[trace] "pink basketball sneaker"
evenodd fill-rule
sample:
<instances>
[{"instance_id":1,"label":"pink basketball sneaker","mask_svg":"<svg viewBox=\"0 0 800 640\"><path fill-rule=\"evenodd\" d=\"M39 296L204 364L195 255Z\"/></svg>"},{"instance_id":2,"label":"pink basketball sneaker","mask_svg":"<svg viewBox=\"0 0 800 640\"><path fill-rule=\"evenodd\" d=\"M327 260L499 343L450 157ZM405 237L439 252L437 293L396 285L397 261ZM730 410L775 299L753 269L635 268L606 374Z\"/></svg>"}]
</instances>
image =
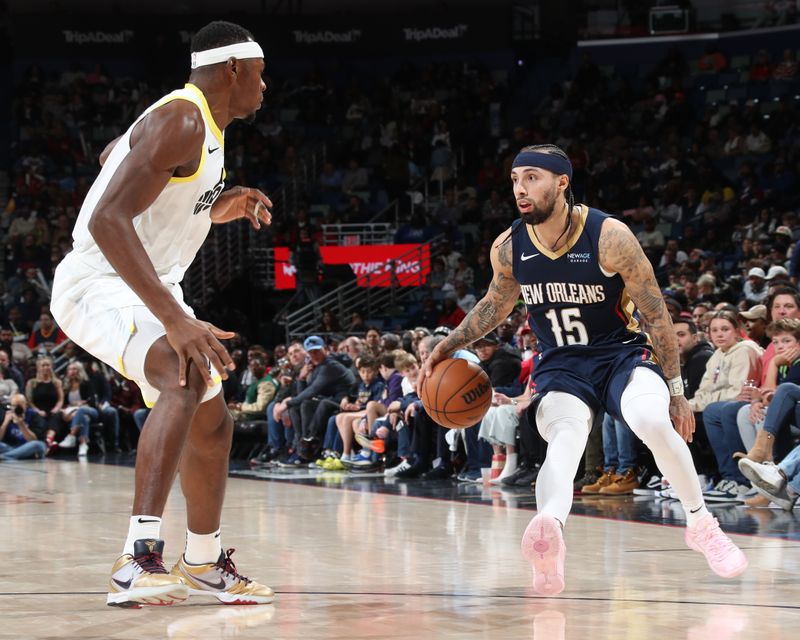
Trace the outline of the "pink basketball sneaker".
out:
<instances>
[{"instance_id":1,"label":"pink basketball sneaker","mask_svg":"<svg viewBox=\"0 0 800 640\"><path fill-rule=\"evenodd\" d=\"M744 572L748 565L747 557L720 528L717 519L708 513L694 528L687 527L685 531L685 540L688 547L703 554L712 570L722 578L734 578Z\"/></svg>"},{"instance_id":2,"label":"pink basketball sneaker","mask_svg":"<svg viewBox=\"0 0 800 640\"><path fill-rule=\"evenodd\" d=\"M547 514L541 513L533 518L526 529L522 538L521 547L523 556L532 566L534 575L533 584L534 590L541 595L554 595L560 593L565 587L564 571L566 548L563 538L561 525L557 519Z\"/></svg>"}]
</instances>

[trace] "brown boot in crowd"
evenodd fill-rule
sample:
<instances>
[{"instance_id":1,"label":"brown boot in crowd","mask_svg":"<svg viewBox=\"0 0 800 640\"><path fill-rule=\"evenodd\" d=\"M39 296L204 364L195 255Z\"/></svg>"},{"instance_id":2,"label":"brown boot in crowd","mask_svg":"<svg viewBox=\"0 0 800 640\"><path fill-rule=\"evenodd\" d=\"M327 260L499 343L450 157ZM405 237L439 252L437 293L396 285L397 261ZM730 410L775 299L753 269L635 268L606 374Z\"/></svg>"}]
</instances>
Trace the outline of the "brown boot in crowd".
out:
<instances>
[{"instance_id":1,"label":"brown boot in crowd","mask_svg":"<svg viewBox=\"0 0 800 640\"><path fill-rule=\"evenodd\" d=\"M773 447L775 439L774 435L762 429L757 431L756 438L754 445L746 454L739 452L733 454L734 459L746 458L759 463L773 461Z\"/></svg>"},{"instance_id":2,"label":"brown boot in crowd","mask_svg":"<svg viewBox=\"0 0 800 640\"><path fill-rule=\"evenodd\" d=\"M613 476L611 483L599 489L600 495L625 495L632 494L634 489L638 488L640 485L635 469L629 469L622 475L617 474Z\"/></svg>"},{"instance_id":3,"label":"brown boot in crowd","mask_svg":"<svg viewBox=\"0 0 800 640\"><path fill-rule=\"evenodd\" d=\"M580 493L587 494L599 494L602 488L611 484L616 473L614 467L609 470L604 472L597 481L591 484L583 486Z\"/></svg>"}]
</instances>

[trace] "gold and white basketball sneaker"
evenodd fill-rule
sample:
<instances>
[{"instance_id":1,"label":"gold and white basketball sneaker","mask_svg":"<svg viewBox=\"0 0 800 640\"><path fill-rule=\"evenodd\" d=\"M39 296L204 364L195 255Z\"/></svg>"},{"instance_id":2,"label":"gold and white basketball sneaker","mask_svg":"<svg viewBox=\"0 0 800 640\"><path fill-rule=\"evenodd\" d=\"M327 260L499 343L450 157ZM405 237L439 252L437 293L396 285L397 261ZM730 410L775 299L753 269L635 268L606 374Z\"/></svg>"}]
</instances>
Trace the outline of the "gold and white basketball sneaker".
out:
<instances>
[{"instance_id":1,"label":"gold and white basketball sneaker","mask_svg":"<svg viewBox=\"0 0 800 640\"><path fill-rule=\"evenodd\" d=\"M116 562L112 570L107 599L107 605L129 608L139 608L143 605L165 606L181 602L187 599L189 594L187 587L178 576L170 575L164 566L162 556L164 544L163 540L151 539L141 539L134 542L134 555L124 554Z\"/></svg>"},{"instance_id":2,"label":"gold and white basketball sneaker","mask_svg":"<svg viewBox=\"0 0 800 640\"><path fill-rule=\"evenodd\" d=\"M181 578L188 588L189 594L195 596L213 596L225 604L268 604L273 602L275 595L272 589L267 586L251 580L239 574L231 558L234 549L228 549L226 553L222 551L216 563L197 565L187 563L183 554L172 570L171 575Z\"/></svg>"}]
</instances>

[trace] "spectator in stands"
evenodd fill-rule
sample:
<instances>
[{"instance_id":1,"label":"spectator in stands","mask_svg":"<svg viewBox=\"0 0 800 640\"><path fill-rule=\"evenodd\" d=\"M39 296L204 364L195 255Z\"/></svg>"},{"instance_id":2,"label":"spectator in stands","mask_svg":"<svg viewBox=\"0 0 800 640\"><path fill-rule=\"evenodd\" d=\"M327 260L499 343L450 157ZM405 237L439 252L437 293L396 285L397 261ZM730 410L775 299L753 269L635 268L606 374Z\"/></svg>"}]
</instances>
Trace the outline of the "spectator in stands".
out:
<instances>
[{"instance_id":1,"label":"spectator in stands","mask_svg":"<svg viewBox=\"0 0 800 640\"><path fill-rule=\"evenodd\" d=\"M767 301L768 315L769 322L774 322L783 318L800 318L800 293L793 287L781 285L772 290ZM769 362L774 355L774 345L770 342L764 353L762 360L762 376L760 380L759 386L763 386L767 369Z\"/></svg>"},{"instance_id":2,"label":"spectator in stands","mask_svg":"<svg viewBox=\"0 0 800 640\"><path fill-rule=\"evenodd\" d=\"M5 371L5 376L11 379L16 383L18 390L24 390L25 386L22 372L13 364L8 352L0 348L0 370Z\"/></svg>"},{"instance_id":3,"label":"spectator in stands","mask_svg":"<svg viewBox=\"0 0 800 640\"><path fill-rule=\"evenodd\" d=\"M637 238L642 246L648 258L652 264L658 264L658 259L665 245L665 241L663 233L656 228L656 222L653 216L647 216L644 222L644 229L637 234Z\"/></svg>"},{"instance_id":4,"label":"spectator in stands","mask_svg":"<svg viewBox=\"0 0 800 640\"><path fill-rule=\"evenodd\" d=\"M308 355L311 370L307 378L302 379L298 376L298 394L283 400L274 406L273 415L278 422L288 410L294 430L294 452L283 461L286 466L298 467L304 458L306 462L315 460L321 449L321 445L328 419L337 410L341 400L355 383L354 373L328 353L325 343L319 336L310 336L303 342L303 348ZM303 447L301 459L301 444Z\"/></svg>"},{"instance_id":5,"label":"spectator in stands","mask_svg":"<svg viewBox=\"0 0 800 640\"><path fill-rule=\"evenodd\" d=\"M77 443L79 457L85 457L88 453L88 446L90 434L90 421L99 419L99 413L96 408L94 393L84 366L79 361L73 361L67 365L66 374L62 383L64 392L65 404L61 411L62 420L68 424L68 434L59 444L59 448L68 449L75 448Z\"/></svg>"},{"instance_id":6,"label":"spectator in stands","mask_svg":"<svg viewBox=\"0 0 800 640\"><path fill-rule=\"evenodd\" d=\"M665 294L663 297L668 311L673 322L674 323L679 319L684 310L679 300L674 296Z\"/></svg>"},{"instance_id":7,"label":"spectator in stands","mask_svg":"<svg viewBox=\"0 0 800 640\"><path fill-rule=\"evenodd\" d=\"M744 140L744 150L750 154L761 155L768 154L771 150L772 146L772 142L763 130L756 123L752 123L748 134ZM754 175L750 178L755 182L756 178ZM758 200L750 203L755 204Z\"/></svg>"},{"instance_id":8,"label":"spectator in stands","mask_svg":"<svg viewBox=\"0 0 800 640\"><path fill-rule=\"evenodd\" d=\"M320 328L320 332L329 334L332 333L337 333L341 332L341 326L338 319L331 309L325 309L322 313Z\"/></svg>"},{"instance_id":9,"label":"spectator in stands","mask_svg":"<svg viewBox=\"0 0 800 640\"><path fill-rule=\"evenodd\" d=\"M513 313L496 327L496 331L500 346L514 353L519 353L516 331L520 323L518 317Z\"/></svg>"},{"instance_id":10,"label":"spectator in stands","mask_svg":"<svg viewBox=\"0 0 800 640\"><path fill-rule=\"evenodd\" d=\"M704 53L699 59L697 65L698 72L703 73L718 73L727 68L727 58L718 49L716 45L710 43L705 46Z\"/></svg>"},{"instance_id":11,"label":"spectator in stands","mask_svg":"<svg viewBox=\"0 0 800 640\"><path fill-rule=\"evenodd\" d=\"M54 346L59 344L67 339L66 335L61 330L56 324L52 316L49 311L43 311L40 316L39 321L38 328L32 331L27 344L32 351L45 352L50 352Z\"/></svg>"},{"instance_id":12,"label":"spectator in stands","mask_svg":"<svg viewBox=\"0 0 800 640\"><path fill-rule=\"evenodd\" d=\"M311 372L311 364L301 342L296 341L289 344L285 358L278 360L272 375L280 385L272 402L267 406L266 413L268 425L268 432L267 449L250 463L255 464L266 464L285 454L294 453L286 451L287 443L294 443L293 427L287 411L276 412L274 408L287 398L299 393L299 380L301 376L304 380Z\"/></svg>"},{"instance_id":13,"label":"spectator in stands","mask_svg":"<svg viewBox=\"0 0 800 640\"><path fill-rule=\"evenodd\" d=\"M519 356L501 347L497 334L492 330L472 345L480 361L481 366L488 376L495 392L501 393L508 397L517 397L521 392L521 386L519 380L521 365L521 360ZM481 429L485 430L483 439L491 445L493 450L491 479L496 479L501 475L509 453L516 454L514 447L514 437L504 439L492 436L488 425L481 424Z\"/></svg>"},{"instance_id":14,"label":"spectator in stands","mask_svg":"<svg viewBox=\"0 0 800 640\"><path fill-rule=\"evenodd\" d=\"M427 286L437 299L441 299L446 290L445 288L448 284L449 275L447 269L446 263L443 257L439 256L431 260L431 270L428 275Z\"/></svg>"},{"instance_id":15,"label":"spectator in stands","mask_svg":"<svg viewBox=\"0 0 800 640\"><path fill-rule=\"evenodd\" d=\"M712 305L716 304L718 297L716 291L716 279L714 275L705 273L697 279L698 295L697 302L707 302Z\"/></svg>"},{"instance_id":16,"label":"spectator in stands","mask_svg":"<svg viewBox=\"0 0 800 640\"><path fill-rule=\"evenodd\" d=\"M456 280L455 285L455 292L457 296L457 305L466 315L474 307L477 302L475 295L470 291L467 284L461 280Z\"/></svg>"},{"instance_id":17,"label":"spectator in stands","mask_svg":"<svg viewBox=\"0 0 800 640\"><path fill-rule=\"evenodd\" d=\"M121 452L120 441L120 424L119 413L116 407L111 404L112 391L109 379L104 369L95 359L90 359L85 369L91 385L95 406L99 414L106 440L105 451L117 453Z\"/></svg>"},{"instance_id":18,"label":"spectator in stands","mask_svg":"<svg viewBox=\"0 0 800 640\"><path fill-rule=\"evenodd\" d=\"M375 466L376 460L373 454L378 450L367 447L369 437L377 437L384 441L389 434L389 428L386 419L390 413L399 414L400 409L399 402L405 393L403 389L407 377L417 375L410 370L418 370L416 359L413 355L400 350L385 350L379 361L379 372L385 386L380 399L367 402L365 410L359 418L351 421L346 419L342 420L346 426L349 423L355 437L364 448L358 455L342 460L347 468L363 469ZM392 418L396 425L397 414ZM383 429L379 437L378 429ZM403 368L405 374L398 369ZM345 437L343 432L342 436L343 442Z\"/></svg>"},{"instance_id":19,"label":"spectator in stands","mask_svg":"<svg viewBox=\"0 0 800 640\"><path fill-rule=\"evenodd\" d=\"M139 388L134 381L125 378L112 369L110 382L111 390L111 404L118 411L120 424L120 444L124 450L135 450L138 439L138 435L141 430L136 421L135 414L143 408L143 399Z\"/></svg>"},{"instance_id":20,"label":"spectator in stands","mask_svg":"<svg viewBox=\"0 0 800 640\"><path fill-rule=\"evenodd\" d=\"M398 349L394 354L393 366L396 374L401 375L400 395L387 404L389 393L387 388L385 401L378 402L374 401L368 402L366 414L363 420L355 425L355 437L362 449L358 456L351 457L350 461L345 463L349 469L364 469L376 465L379 461L376 455L384 453L387 447L387 440L398 440L398 455L404 457L409 455L409 444L408 432L403 432L413 416L418 398L416 394L416 382L419 371L417 359L413 354Z\"/></svg>"},{"instance_id":21,"label":"spectator in stands","mask_svg":"<svg viewBox=\"0 0 800 640\"><path fill-rule=\"evenodd\" d=\"M473 279L473 287L476 294L481 296L486 292L492 277L492 268L490 263L488 251L481 247L478 252L476 259L476 263L473 269L474 278Z\"/></svg>"},{"instance_id":22,"label":"spectator in stands","mask_svg":"<svg viewBox=\"0 0 800 640\"><path fill-rule=\"evenodd\" d=\"M482 220L491 222L496 221L501 221L505 223L509 222L513 217L510 205L506 201L501 198L500 193L497 189L492 189L488 200L484 203L482 211Z\"/></svg>"},{"instance_id":23,"label":"spectator in stands","mask_svg":"<svg viewBox=\"0 0 800 640\"><path fill-rule=\"evenodd\" d=\"M341 438L342 446L341 456L335 455L333 442L327 437L327 445L323 451L323 459L322 468L329 470L343 470L347 467L342 463L351 460L355 432L360 420L366 416L366 407L369 402L379 401L385 390L385 384L378 374L378 361L366 355L359 360L358 373L360 380L355 395L348 395L342 398L340 405L341 412L329 419L328 431L330 432L330 421L333 421L334 428Z\"/></svg>"},{"instance_id":24,"label":"spectator in stands","mask_svg":"<svg viewBox=\"0 0 800 640\"><path fill-rule=\"evenodd\" d=\"M780 81L788 81L793 80L796 78L798 71L798 65L794 49L788 48L783 51L781 62L776 65L773 71L773 79Z\"/></svg>"},{"instance_id":25,"label":"spectator in stands","mask_svg":"<svg viewBox=\"0 0 800 640\"><path fill-rule=\"evenodd\" d=\"M772 340L767 334L767 307L762 304L754 306L748 310L739 313L740 317L745 320L746 332L748 338L766 350Z\"/></svg>"},{"instance_id":26,"label":"spectator in stands","mask_svg":"<svg viewBox=\"0 0 800 640\"><path fill-rule=\"evenodd\" d=\"M444 297L442 304L442 312L437 320L437 324L452 327L458 326L462 320L466 317L466 313L458 306L458 294L454 291L449 291Z\"/></svg>"},{"instance_id":27,"label":"spectator in stands","mask_svg":"<svg viewBox=\"0 0 800 640\"><path fill-rule=\"evenodd\" d=\"M0 365L0 406L4 407L9 403L12 396L17 394L19 388L14 379L10 377L8 369Z\"/></svg>"},{"instance_id":28,"label":"spectator in stands","mask_svg":"<svg viewBox=\"0 0 800 640\"><path fill-rule=\"evenodd\" d=\"M756 388L751 393L750 404L739 410L736 423L722 425L729 430L736 430L744 446L748 450L748 454L738 453L734 454L735 458L746 457L757 462L772 461L774 444L781 435L789 435L786 431L790 422L796 419L797 402L800 397L800 319L792 318L785 318L769 324L768 331L775 347L775 356L770 360L764 382L760 389ZM728 438L735 439L733 434Z\"/></svg>"},{"instance_id":29,"label":"spectator in stands","mask_svg":"<svg viewBox=\"0 0 800 640\"><path fill-rule=\"evenodd\" d=\"M392 476L402 479L416 478L421 476L425 479L448 479L452 473L451 454L450 447L445 438L447 431L431 419L422 406L421 401L417 400L407 406L404 418L407 428L411 429L411 441L402 462L397 466L386 470L385 475ZM437 343L442 342L446 329L438 326L433 335L427 336L420 341L418 346L419 362L423 364ZM433 460L438 460L439 464L431 470L430 465ZM410 434L401 434L398 440L404 440ZM470 352L466 353L477 362L477 356Z\"/></svg>"},{"instance_id":30,"label":"spectator in stands","mask_svg":"<svg viewBox=\"0 0 800 640\"><path fill-rule=\"evenodd\" d=\"M263 420L267 406L272 400L280 386L267 371L265 361L260 356L254 356L248 363L248 367L252 375L253 381L248 387L243 402L239 403L229 403L228 405L235 421L250 421Z\"/></svg>"},{"instance_id":31,"label":"spectator in stands","mask_svg":"<svg viewBox=\"0 0 800 640\"><path fill-rule=\"evenodd\" d=\"M764 49L760 49L754 56L749 71L748 78L749 82L766 82L772 77L773 69L770 60L769 52Z\"/></svg>"},{"instance_id":32,"label":"spectator in stands","mask_svg":"<svg viewBox=\"0 0 800 640\"><path fill-rule=\"evenodd\" d=\"M362 314L358 311L353 311L348 326L344 329L344 333L349 334L360 334L365 332L367 328ZM351 354L351 358L355 359Z\"/></svg>"},{"instance_id":33,"label":"spectator in stands","mask_svg":"<svg viewBox=\"0 0 800 640\"><path fill-rule=\"evenodd\" d=\"M437 307L432 295L424 293L421 302L421 309L418 315L418 320L419 324L427 328L430 327L435 327L441 314L441 309Z\"/></svg>"},{"instance_id":34,"label":"spectator in stands","mask_svg":"<svg viewBox=\"0 0 800 640\"><path fill-rule=\"evenodd\" d=\"M673 323L679 346L681 365L681 373L684 383L684 394L687 400L691 400L699 387L706 369L706 365L714 352L714 348L704 340L693 321L687 318L681 317Z\"/></svg>"},{"instance_id":35,"label":"spectator in stands","mask_svg":"<svg viewBox=\"0 0 800 640\"><path fill-rule=\"evenodd\" d=\"M766 298L768 294L768 289L766 285L766 275L761 267L752 267L747 274L747 280L744 285L743 292L745 300L751 303L756 304L762 303Z\"/></svg>"},{"instance_id":36,"label":"spectator in stands","mask_svg":"<svg viewBox=\"0 0 800 640\"><path fill-rule=\"evenodd\" d=\"M45 443L37 439L36 435L30 428L33 412L28 408L25 396L21 394L14 394L10 400L10 407L6 412L0 424L0 460L18 460L32 458L43 458L47 452L47 447Z\"/></svg>"},{"instance_id":37,"label":"spectator in stands","mask_svg":"<svg viewBox=\"0 0 800 640\"><path fill-rule=\"evenodd\" d=\"M52 447L55 443L55 437L61 426L61 410L65 400L62 382L54 375L52 358L45 356L40 356L36 362L36 375L26 383L25 394L30 407L35 413L31 426L38 438L44 440L48 447Z\"/></svg>"},{"instance_id":38,"label":"spectator in stands","mask_svg":"<svg viewBox=\"0 0 800 640\"><path fill-rule=\"evenodd\" d=\"M367 190L369 183L369 179L366 169L360 166L357 158L351 158L348 164L348 168L344 173L341 183L341 189L346 194L352 194L353 192Z\"/></svg>"},{"instance_id":39,"label":"spectator in stands","mask_svg":"<svg viewBox=\"0 0 800 640\"><path fill-rule=\"evenodd\" d=\"M381 346L381 332L375 327L371 327L366 330L365 337L364 352L376 358L380 356L382 351Z\"/></svg>"},{"instance_id":40,"label":"spectator in stands","mask_svg":"<svg viewBox=\"0 0 800 640\"><path fill-rule=\"evenodd\" d=\"M23 315L19 305L14 305L8 309L6 317L7 319L7 326L13 333L15 341L19 338L20 340L24 336L26 340L31 332L30 324ZM12 356L16 359L16 355Z\"/></svg>"},{"instance_id":41,"label":"spectator in stands","mask_svg":"<svg viewBox=\"0 0 800 640\"><path fill-rule=\"evenodd\" d=\"M708 502L740 502L749 489L749 484L739 471L732 457L741 445L737 433L735 442L731 442L727 437L728 432L722 428L725 423L736 422L736 413L749 399L742 394L745 381L749 379L760 379L762 349L752 341L742 339L738 319L735 313L727 310L715 311L710 324L710 338L716 349L706 366L706 370L699 388L689 403L694 411L702 411L705 431L717 462L717 468L721 478L713 490L703 492Z\"/></svg>"},{"instance_id":42,"label":"spectator in stands","mask_svg":"<svg viewBox=\"0 0 800 640\"><path fill-rule=\"evenodd\" d=\"M456 269L452 272L451 280L454 285L458 283L459 281L463 283L469 288L473 288L474 278L474 273L472 268L467 263L466 257L462 256L458 257Z\"/></svg>"}]
</instances>

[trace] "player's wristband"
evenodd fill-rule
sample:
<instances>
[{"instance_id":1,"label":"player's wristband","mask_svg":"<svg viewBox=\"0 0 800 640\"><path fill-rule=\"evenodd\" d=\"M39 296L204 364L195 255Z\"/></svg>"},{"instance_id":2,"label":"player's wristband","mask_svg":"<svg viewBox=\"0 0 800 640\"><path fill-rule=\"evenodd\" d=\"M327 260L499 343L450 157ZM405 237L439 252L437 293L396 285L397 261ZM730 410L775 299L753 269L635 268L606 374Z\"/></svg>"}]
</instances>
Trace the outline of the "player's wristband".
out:
<instances>
[{"instance_id":1,"label":"player's wristband","mask_svg":"<svg viewBox=\"0 0 800 640\"><path fill-rule=\"evenodd\" d=\"M684 394L684 386L682 378L680 376L678 377L672 378L666 381L669 391L670 396L679 396Z\"/></svg>"}]
</instances>

